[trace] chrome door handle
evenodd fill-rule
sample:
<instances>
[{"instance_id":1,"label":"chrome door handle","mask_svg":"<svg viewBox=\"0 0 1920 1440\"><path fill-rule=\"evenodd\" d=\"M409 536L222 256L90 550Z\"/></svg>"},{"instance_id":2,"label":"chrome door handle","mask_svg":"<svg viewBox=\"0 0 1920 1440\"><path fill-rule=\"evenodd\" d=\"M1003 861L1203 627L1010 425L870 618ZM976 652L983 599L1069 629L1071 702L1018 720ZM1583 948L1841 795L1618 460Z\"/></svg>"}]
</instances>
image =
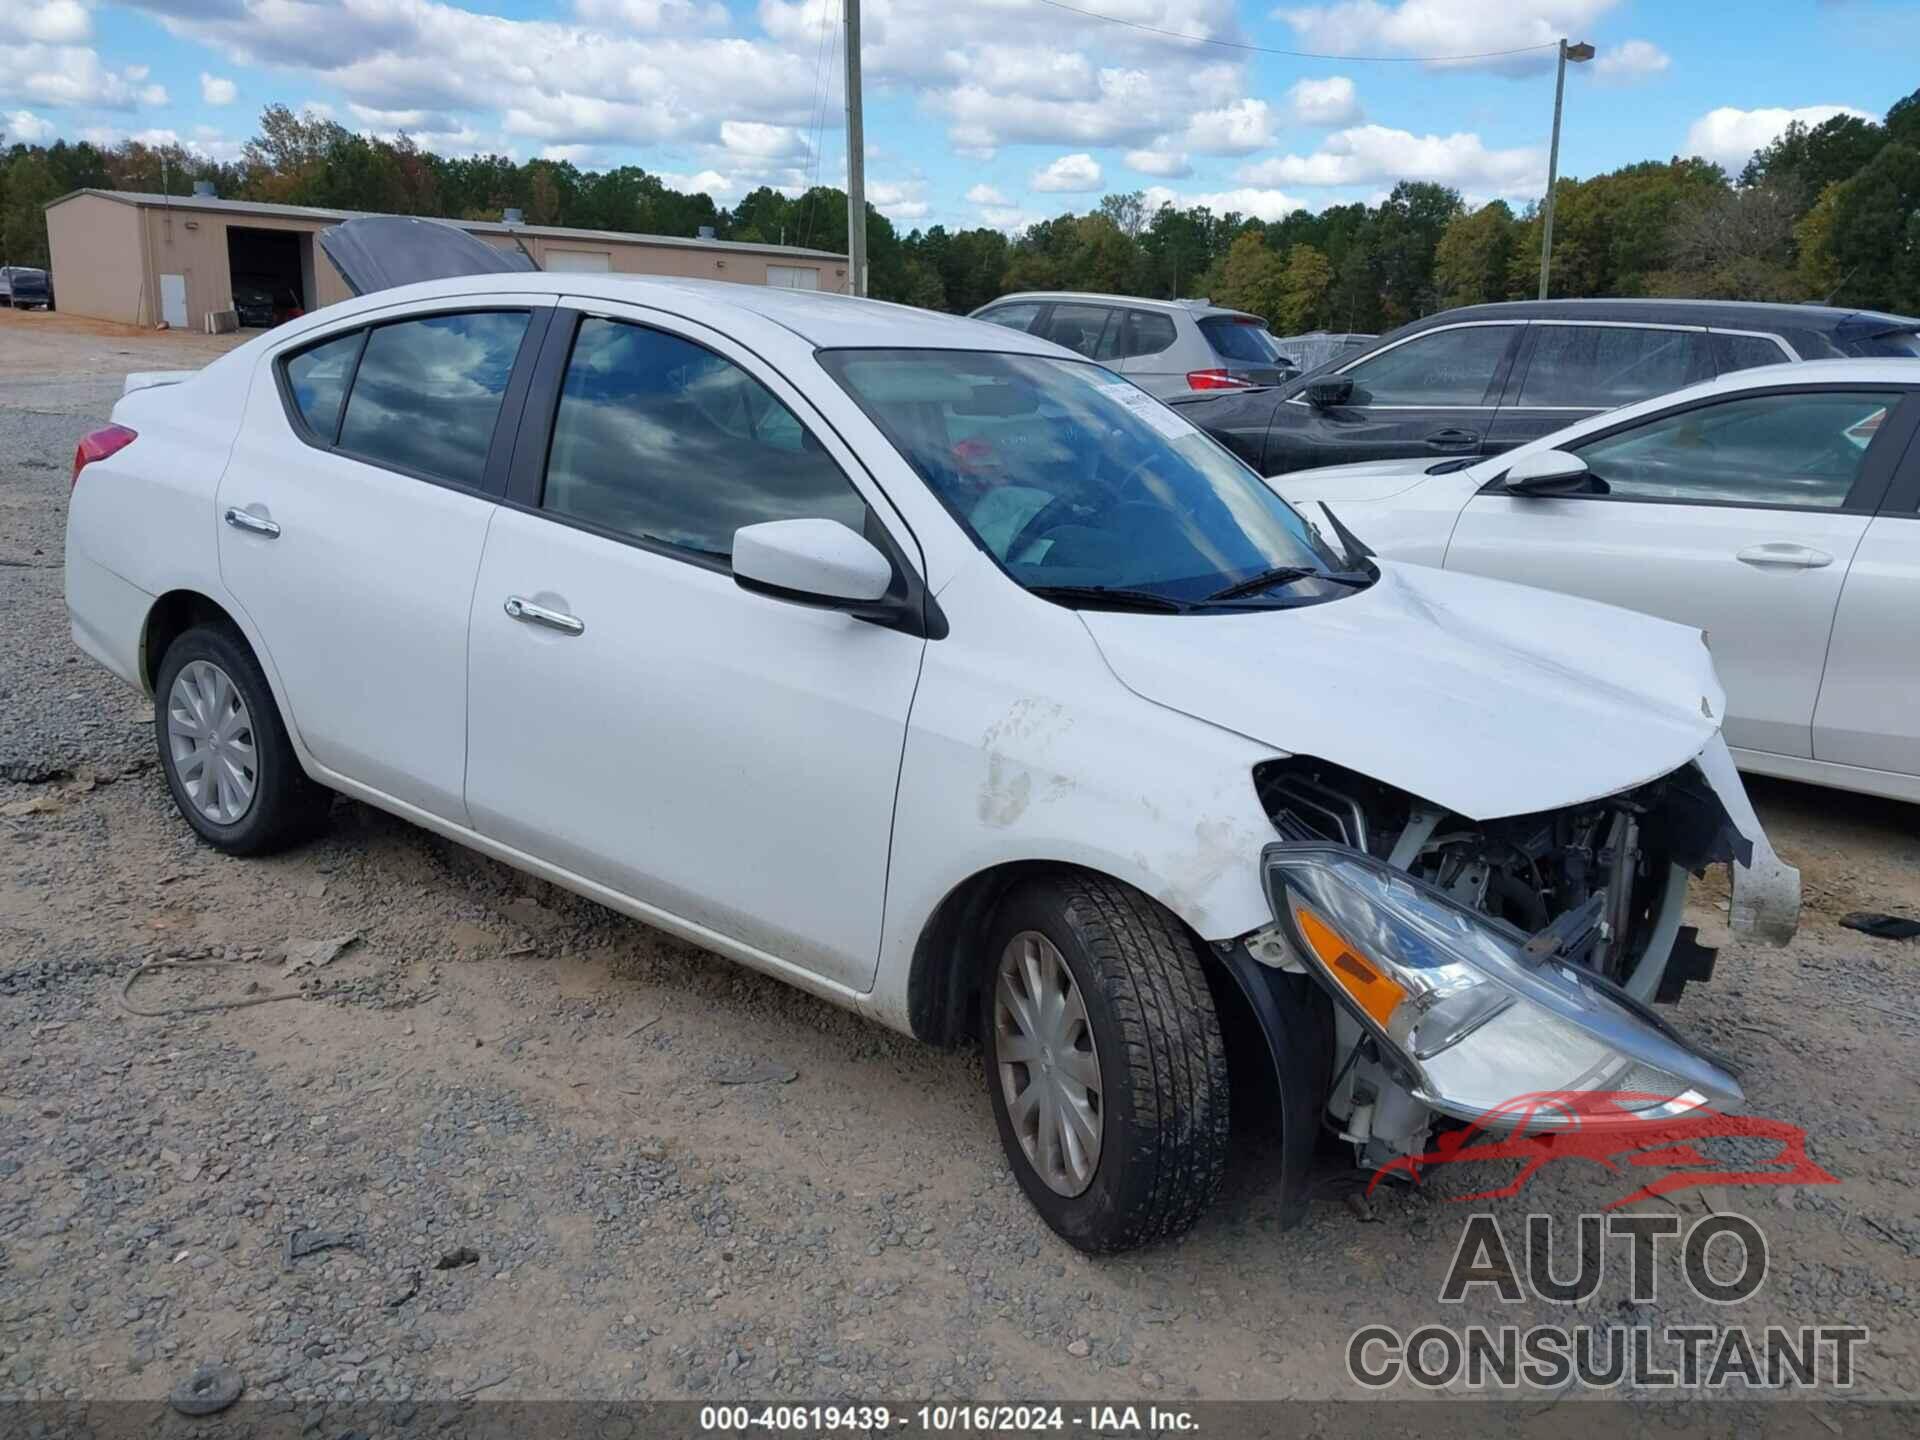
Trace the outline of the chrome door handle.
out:
<instances>
[{"instance_id":1,"label":"chrome door handle","mask_svg":"<svg viewBox=\"0 0 1920 1440\"><path fill-rule=\"evenodd\" d=\"M1834 557L1826 552L1798 544L1775 542L1748 547L1737 552L1736 558L1743 563L1761 568L1800 569L1820 568L1831 564Z\"/></svg>"},{"instance_id":2,"label":"chrome door handle","mask_svg":"<svg viewBox=\"0 0 1920 1440\"><path fill-rule=\"evenodd\" d=\"M230 507L225 510L224 519L228 525L271 539L280 536L281 528L276 522L236 507Z\"/></svg>"},{"instance_id":3,"label":"chrome door handle","mask_svg":"<svg viewBox=\"0 0 1920 1440\"><path fill-rule=\"evenodd\" d=\"M518 596L509 596L504 603L505 613L512 619L549 628L570 636L578 636L584 632L584 622L574 616L532 603Z\"/></svg>"}]
</instances>

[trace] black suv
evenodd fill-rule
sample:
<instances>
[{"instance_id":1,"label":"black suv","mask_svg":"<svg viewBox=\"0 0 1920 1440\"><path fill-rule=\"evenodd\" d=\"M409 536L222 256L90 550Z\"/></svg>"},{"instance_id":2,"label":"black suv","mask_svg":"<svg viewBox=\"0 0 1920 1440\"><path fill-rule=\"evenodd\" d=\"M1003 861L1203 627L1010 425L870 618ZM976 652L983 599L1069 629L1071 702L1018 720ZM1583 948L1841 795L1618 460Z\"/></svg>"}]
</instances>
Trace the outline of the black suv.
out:
<instances>
[{"instance_id":1,"label":"black suv","mask_svg":"<svg viewBox=\"0 0 1920 1440\"><path fill-rule=\"evenodd\" d=\"M1734 371L1770 364L1837 357L1920 356L1920 319L1816 306L1710 301L1620 299L1513 302L1458 308L1414 322L1289 381L1264 389L1170 399L1180 411L1265 474L1378 459L1476 457L1510 449L1591 414Z\"/></svg>"}]
</instances>

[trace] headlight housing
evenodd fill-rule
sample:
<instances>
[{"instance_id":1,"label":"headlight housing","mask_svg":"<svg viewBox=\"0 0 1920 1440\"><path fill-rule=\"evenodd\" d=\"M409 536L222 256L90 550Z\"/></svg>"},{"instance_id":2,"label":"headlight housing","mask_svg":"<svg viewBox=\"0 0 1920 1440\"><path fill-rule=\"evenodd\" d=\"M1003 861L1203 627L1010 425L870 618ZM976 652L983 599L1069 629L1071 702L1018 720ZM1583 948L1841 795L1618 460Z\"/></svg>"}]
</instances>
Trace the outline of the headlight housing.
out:
<instances>
[{"instance_id":1,"label":"headlight housing","mask_svg":"<svg viewBox=\"0 0 1920 1440\"><path fill-rule=\"evenodd\" d=\"M1506 1113L1516 1097L1565 1092L1611 1092L1620 1118L1661 1119L1700 1108L1737 1110L1743 1099L1737 1080L1688 1046L1660 1021L1610 991L1589 972L1559 960L1534 960L1524 949L1526 936L1383 862L1347 847L1328 844L1275 844L1263 856L1264 878L1276 918L1301 958L1340 1002L1411 1071L1417 1098L1445 1113L1470 1121ZM1550 1109L1533 1118L1553 1124Z\"/></svg>"}]
</instances>

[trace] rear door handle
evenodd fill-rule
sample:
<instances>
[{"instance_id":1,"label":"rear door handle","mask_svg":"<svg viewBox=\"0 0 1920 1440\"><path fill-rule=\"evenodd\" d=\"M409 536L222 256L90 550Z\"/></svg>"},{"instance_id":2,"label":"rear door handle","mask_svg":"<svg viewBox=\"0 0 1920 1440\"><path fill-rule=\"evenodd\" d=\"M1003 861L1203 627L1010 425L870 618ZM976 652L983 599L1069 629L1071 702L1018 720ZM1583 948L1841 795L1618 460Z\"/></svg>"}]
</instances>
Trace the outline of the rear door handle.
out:
<instances>
[{"instance_id":1,"label":"rear door handle","mask_svg":"<svg viewBox=\"0 0 1920 1440\"><path fill-rule=\"evenodd\" d=\"M230 526L271 539L281 535L281 527L274 521L237 507L228 507L224 514L225 522Z\"/></svg>"},{"instance_id":2,"label":"rear door handle","mask_svg":"<svg viewBox=\"0 0 1920 1440\"><path fill-rule=\"evenodd\" d=\"M1832 563L1834 557L1827 552L1797 544L1781 542L1773 542L1745 548L1737 552L1736 558L1743 563L1760 568L1789 569L1808 569L1824 567Z\"/></svg>"},{"instance_id":3,"label":"rear door handle","mask_svg":"<svg viewBox=\"0 0 1920 1440\"><path fill-rule=\"evenodd\" d=\"M517 596L509 596L504 603L505 614L516 620L545 627L570 636L578 636L584 632L584 622L575 616L535 604Z\"/></svg>"},{"instance_id":4,"label":"rear door handle","mask_svg":"<svg viewBox=\"0 0 1920 1440\"><path fill-rule=\"evenodd\" d=\"M1477 446L1481 438L1479 433L1456 428L1449 428L1431 433L1425 437L1425 443L1432 448L1454 450L1470 448Z\"/></svg>"}]
</instances>

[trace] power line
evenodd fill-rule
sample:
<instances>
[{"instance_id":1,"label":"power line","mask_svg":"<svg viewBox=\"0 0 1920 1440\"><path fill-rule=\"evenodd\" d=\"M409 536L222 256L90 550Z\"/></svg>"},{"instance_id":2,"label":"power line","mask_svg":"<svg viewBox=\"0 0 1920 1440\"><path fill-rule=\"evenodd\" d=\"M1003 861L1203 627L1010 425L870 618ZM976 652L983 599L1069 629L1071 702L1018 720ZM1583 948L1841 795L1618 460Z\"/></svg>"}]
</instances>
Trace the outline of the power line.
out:
<instances>
[{"instance_id":1,"label":"power line","mask_svg":"<svg viewBox=\"0 0 1920 1440\"><path fill-rule=\"evenodd\" d=\"M1265 46L1173 31L1087 10L1055 0L1038 0L1042 4L1076 15L1167 38L1248 52L1286 57L1352 63L1436 63L1497 58L1558 48L1559 40L1495 51L1435 56L1367 56L1328 54Z\"/></svg>"}]
</instances>

